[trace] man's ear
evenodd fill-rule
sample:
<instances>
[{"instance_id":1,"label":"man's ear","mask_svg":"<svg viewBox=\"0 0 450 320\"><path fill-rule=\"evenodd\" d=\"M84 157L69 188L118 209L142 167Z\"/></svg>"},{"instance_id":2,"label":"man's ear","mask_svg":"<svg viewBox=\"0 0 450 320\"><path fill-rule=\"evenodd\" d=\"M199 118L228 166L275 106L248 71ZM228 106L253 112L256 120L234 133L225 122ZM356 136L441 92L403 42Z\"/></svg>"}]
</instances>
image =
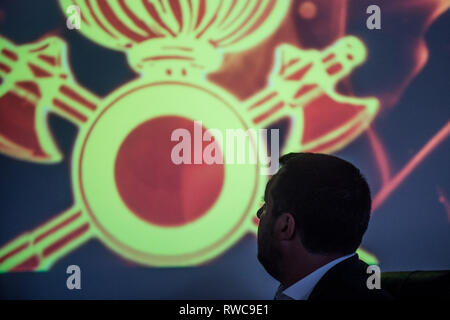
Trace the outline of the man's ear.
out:
<instances>
[{"instance_id":1,"label":"man's ear","mask_svg":"<svg viewBox=\"0 0 450 320\"><path fill-rule=\"evenodd\" d=\"M295 233L295 229L296 227L294 218L292 214L290 213L283 213L279 216L278 216L275 222L274 231L274 236L279 240L290 240L294 237Z\"/></svg>"}]
</instances>

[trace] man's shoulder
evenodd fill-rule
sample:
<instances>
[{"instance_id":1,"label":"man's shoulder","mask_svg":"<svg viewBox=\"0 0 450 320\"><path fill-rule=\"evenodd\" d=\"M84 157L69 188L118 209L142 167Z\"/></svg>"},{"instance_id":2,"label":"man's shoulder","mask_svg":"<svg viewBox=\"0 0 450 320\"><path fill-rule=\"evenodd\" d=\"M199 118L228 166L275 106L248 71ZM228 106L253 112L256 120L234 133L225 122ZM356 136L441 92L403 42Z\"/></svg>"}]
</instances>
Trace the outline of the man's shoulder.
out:
<instances>
[{"instance_id":1,"label":"man's shoulder","mask_svg":"<svg viewBox=\"0 0 450 320\"><path fill-rule=\"evenodd\" d=\"M392 296L383 289L369 289L367 286L367 280L370 274L367 274L367 269L368 265L359 259L357 255L355 255L337 264L328 271L318 282L311 293L308 300L392 300Z\"/></svg>"}]
</instances>

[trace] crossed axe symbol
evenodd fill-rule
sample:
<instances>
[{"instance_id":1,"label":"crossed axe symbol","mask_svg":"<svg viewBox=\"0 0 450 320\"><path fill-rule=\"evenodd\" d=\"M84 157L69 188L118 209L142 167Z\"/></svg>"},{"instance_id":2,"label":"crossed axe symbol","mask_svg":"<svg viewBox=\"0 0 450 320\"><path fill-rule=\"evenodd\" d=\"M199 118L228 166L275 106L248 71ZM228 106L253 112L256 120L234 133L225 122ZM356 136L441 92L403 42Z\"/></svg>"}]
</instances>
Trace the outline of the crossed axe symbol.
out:
<instances>
[{"instance_id":1,"label":"crossed axe symbol","mask_svg":"<svg viewBox=\"0 0 450 320\"><path fill-rule=\"evenodd\" d=\"M268 86L238 106L249 127L266 128L283 118L290 119L290 126L282 152L301 151L330 152L340 149L366 129L375 116L378 109L378 100L374 98L347 97L337 93L334 88L339 81L365 60L366 50L361 41L352 35L342 38L323 51L301 49L285 44L276 48L274 65L268 79ZM65 42L57 37L48 37L34 43L18 46L2 37L0 41L0 74L2 81L0 88L0 150L3 154L23 160L46 163L55 163L63 158L57 147L47 124L48 113L53 113L81 127L90 125L103 108L102 99L77 83L69 69ZM0 271L45 270L63 256L97 234L89 218L77 204L39 227L17 237L0 248Z\"/></svg>"}]
</instances>

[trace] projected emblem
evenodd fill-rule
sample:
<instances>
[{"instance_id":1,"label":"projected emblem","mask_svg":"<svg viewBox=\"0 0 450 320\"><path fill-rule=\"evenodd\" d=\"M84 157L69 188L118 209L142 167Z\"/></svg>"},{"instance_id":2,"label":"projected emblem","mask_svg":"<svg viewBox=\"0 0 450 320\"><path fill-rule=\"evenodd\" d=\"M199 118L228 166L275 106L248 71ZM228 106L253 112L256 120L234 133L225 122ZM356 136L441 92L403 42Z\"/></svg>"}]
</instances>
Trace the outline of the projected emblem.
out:
<instances>
[{"instance_id":1,"label":"projected emblem","mask_svg":"<svg viewBox=\"0 0 450 320\"><path fill-rule=\"evenodd\" d=\"M335 93L336 82L365 60L365 47L359 39L351 36L342 38L324 51L304 50L288 45L282 45L277 48L267 87L246 101L240 101L231 93L209 82L205 75L220 68L223 53L244 50L262 41L276 29L288 10L289 2L272 0L250 1L114 1L61 1L63 7L75 3L81 8L82 33L97 44L126 53L130 65L139 77L101 98L76 83L68 67L65 42L58 37L48 37L34 43L18 46L5 39L1 40L0 71L4 81L0 90L0 149L2 153L22 160L46 163L59 162L62 157L47 126L47 113L55 113L79 126L71 163L74 206L37 228L14 239L0 249L0 271L47 270L56 261L91 238L97 238L121 257L149 266L179 266L200 264L217 256L232 246L246 233L257 231L254 216L266 183L266 176L260 174L260 163L175 165L169 157L174 143L170 141L170 133L177 128L192 129L194 121L201 120L205 130L212 128L220 130L233 129L266 128L283 118L290 118L290 127L282 152L306 150L329 152L342 148L367 128L377 111L378 101L373 98L346 97ZM250 142L250 152L256 154L258 145L266 146L255 139ZM370 262L374 257L360 250L361 257ZM227 150L221 148L224 157Z\"/></svg>"}]
</instances>

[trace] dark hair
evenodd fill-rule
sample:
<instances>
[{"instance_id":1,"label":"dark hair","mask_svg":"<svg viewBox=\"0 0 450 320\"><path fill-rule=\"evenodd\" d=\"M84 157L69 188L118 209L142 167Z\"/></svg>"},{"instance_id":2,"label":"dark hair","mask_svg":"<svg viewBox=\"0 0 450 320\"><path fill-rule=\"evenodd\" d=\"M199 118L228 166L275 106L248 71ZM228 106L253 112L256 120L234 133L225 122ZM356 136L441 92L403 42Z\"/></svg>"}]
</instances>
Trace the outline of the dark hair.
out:
<instances>
[{"instance_id":1,"label":"dark hair","mask_svg":"<svg viewBox=\"0 0 450 320\"><path fill-rule=\"evenodd\" d=\"M335 253L346 254L353 253L359 246L369 223L371 204L370 190L367 182L359 170L352 164L337 157L325 154L303 153L289 153L280 158L281 169L271 178L269 194L272 200L275 215L285 212L289 212L293 215L302 243L307 250L312 253L330 254Z\"/></svg>"}]
</instances>

